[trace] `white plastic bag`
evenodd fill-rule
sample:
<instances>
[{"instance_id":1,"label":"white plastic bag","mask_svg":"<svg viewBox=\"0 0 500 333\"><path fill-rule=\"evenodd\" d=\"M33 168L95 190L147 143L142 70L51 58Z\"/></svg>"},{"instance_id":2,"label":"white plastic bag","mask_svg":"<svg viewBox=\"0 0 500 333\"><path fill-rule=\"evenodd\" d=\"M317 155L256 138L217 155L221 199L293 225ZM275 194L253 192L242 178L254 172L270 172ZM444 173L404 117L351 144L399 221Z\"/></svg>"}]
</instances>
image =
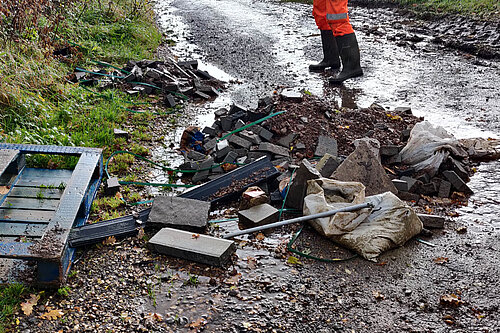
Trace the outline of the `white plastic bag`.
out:
<instances>
[{"instance_id":1,"label":"white plastic bag","mask_svg":"<svg viewBox=\"0 0 500 333\"><path fill-rule=\"evenodd\" d=\"M423 121L415 125L410 134L409 140L406 146L400 152L402 163L414 167L416 171L424 171L432 177L436 174L442 162L451 154L456 157L464 158L468 155L465 150L457 139L456 139L443 128L440 126L434 126L427 121Z\"/></svg>"},{"instance_id":2,"label":"white plastic bag","mask_svg":"<svg viewBox=\"0 0 500 333\"><path fill-rule=\"evenodd\" d=\"M308 181L307 195L304 200L304 214L309 215L365 202L369 202L374 205L374 209L364 209L356 212L338 213L333 216L324 218L311 220L310 224L320 233L338 243L356 252L365 258L374 261L383 252L402 245L411 238L420 233L423 227L422 223L413 210L391 192L381 194L364 198L364 187L361 183L353 182L343 182L325 178Z\"/></svg>"}]
</instances>

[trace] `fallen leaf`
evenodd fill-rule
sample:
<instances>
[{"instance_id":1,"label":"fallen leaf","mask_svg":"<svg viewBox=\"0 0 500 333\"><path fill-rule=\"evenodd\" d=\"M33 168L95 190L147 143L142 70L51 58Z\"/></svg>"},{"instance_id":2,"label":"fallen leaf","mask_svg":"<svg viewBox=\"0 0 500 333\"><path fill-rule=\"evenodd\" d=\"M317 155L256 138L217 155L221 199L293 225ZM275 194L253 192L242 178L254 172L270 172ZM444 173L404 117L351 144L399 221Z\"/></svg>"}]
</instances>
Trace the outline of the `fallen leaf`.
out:
<instances>
[{"instance_id":1,"label":"fallen leaf","mask_svg":"<svg viewBox=\"0 0 500 333\"><path fill-rule=\"evenodd\" d=\"M7 194L9 192L9 188L6 186L0 186L0 195Z\"/></svg>"},{"instance_id":2,"label":"fallen leaf","mask_svg":"<svg viewBox=\"0 0 500 333\"><path fill-rule=\"evenodd\" d=\"M385 296L378 291L372 291L372 293L376 300L381 300L385 299Z\"/></svg>"},{"instance_id":3,"label":"fallen leaf","mask_svg":"<svg viewBox=\"0 0 500 333\"><path fill-rule=\"evenodd\" d=\"M237 274L225 280L225 283L228 284L232 285L236 285L241 277L241 273L237 273Z\"/></svg>"},{"instance_id":4,"label":"fallen leaf","mask_svg":"<svg viewBox=\"0 0 500 333\"><path fill-rule=\"evenodd\" d=\"M351 274L353 273L349 270L350 269L345 268L345 272L350 275Z\"/></svg>"},{"instance_id":5,"label":"fallen leaf","mask_svg":"<svg viewBox=\"0 0 500 333\"><path fill-rule=\"evenodd\" d=\"M428 207L430 206L425 206L425 211L430 214L432 213L432 208Z\"/></svg>"},{"instance_id":6,"label":"fallen leaf","mask_svg":"<svg viewBox=\"0 0 500 333\"><path fill-rule=\"evenodd\" d=\"M139 228L137 235L137 239L142 239L144 237L145 233L143 228Z\"/></svg>"},{"instance_id":7,"label":"fallen leaf","mask_svg":"<svg viewBox=\"0 0 500 333\"><path fill-rule=\"evenodd\" d=\"M190 328L195 329L201 328L205 326L207 323L206 319L200 318L190 324L189 325Z\"/></svg>"},{"instance_id":8,"label":"fallen leaf","mask_svg":"<svg viewBox=\"0 0 500 333\"><path fill-rule=\"evenodd\" d=\"M31 294L29 299L25 300L27 301L20 304L20 305L23 312L26 316L32 315L31 314L34 306L36 306L39 299L40 299L40 295L36 294Z\"/></svg>"},{"instance_id":9,"label":"fallen leaf","mask_svg":"<svg viewBox=\"0 0 500 333\"><path fill-rule=\"evenodd\" d=\"M287 263L293 265L302 265L302 262L297 258L293 256L289 256L287 260Z\"/></svg>"},{"instance_id":10,"label":"fallen leaf","mask_svg":"<svg viewBox=\"0 0 500 333\"><path fill-rule=\"evenodd\" d=\"M114 245L116 242L116 238L113 236L109 236L111 237L107 237L104 241L103 239L103 245Z\"/></svg>"},{"instance_id":11,"label":"fallen leaf","mask_svg":"<svg viewBox=\"0 0 500 333\"><path fill-rule=\"evenodd\" d=\"M380 266L385 266L387 263L387 261L383 261L383 262L378 263L375 265Z\"/></svg>"},{"instance_id":12,"label":"fallen leaf","mask_svg":"<svg viewBox=\"0 0 500 333\"><path fill-rule=\"evenodd\" d=\"M161 314L157 313L149 313L146 317L153 320L158 322L162 322L163 320L163 316Z\"/></svg>"},{"instance_id":13,"label":"fallen leaf","mask_svg":"<svg viewBox=\"0 0 500 333\"><path fill-rule=\"evenodd\" d=\"M256 239L260 241L264 239L265 237L266 236L262 233L258 233L256 236Z\"/></svg>"},{"instance_id":14,"label":"fallen leaf","mask_svg":"<svg viewBox=\"0 0 500 333\"><path fill-rule=\"evenodd\" d=\"M252 325L251 323L247 322L242 322L242 325L245 329L249 329Z\"/></svg>"},{"instance_id":15,"label":"fallen leaf","mask_svg":"<svg viewBox=\"0 0 500 333\"><path fill-rule=\"evenodd\" d=\"M117 192L115 196L115 198L120 199L120 200L123 199L123 195L119 192Z\"/></svg>"},{"instance_id":16,"label":"fallen leaf","mask_svg":"<svg viewBox=\"0 0 500 333\"><path fill-rule=\"evenodd\" d=\"M198 234L192 234L192 238L195 239L197 239L201 236Z\"/></svg>"},{"instance_id":17,"label":"fallen leaf","mask_svg":"<svg viewBox=\"0 0 500 333\"><path fill-rule=\"evenodd\" d=\"M463 304L464 303L457 295L453 294L450 294L446 295L442 295L440 299L440 304L447 306L457 307Z\"/></svg>"},{"instance_id":18,"label":"fallen leaf","mask_svg":"<svg viewBox=\"0 0 500 333\"><path fill-rule=\"evenodd\" d=\"M251 269L255 269L257 265L257 259L252 257L247 257L248 267Z\"/></svg>"},{"instance_id":19,"label":"fallen leaf","mask_svg":"<svg viewBox=\"0 0 500 333\"><path fill-rule=\"evenodd\" d=\"M41 315L40 316L41 319L51 320L55 320L62 317L64 314L64 312L60 310L56 309L52 310L51 309L49 306L47 309L49 311Z\"/></svg>"},{"instance_id":20,"label":"fallen leaf","mask_svg":"<svg viewBox=\"0 0 500 333\"><path fill-rule=\"evenodd\" d=\"M449 261L448 257L438 257L432 260L437 264L440 264L441 265Z\"/></svg>"}]
</instances>

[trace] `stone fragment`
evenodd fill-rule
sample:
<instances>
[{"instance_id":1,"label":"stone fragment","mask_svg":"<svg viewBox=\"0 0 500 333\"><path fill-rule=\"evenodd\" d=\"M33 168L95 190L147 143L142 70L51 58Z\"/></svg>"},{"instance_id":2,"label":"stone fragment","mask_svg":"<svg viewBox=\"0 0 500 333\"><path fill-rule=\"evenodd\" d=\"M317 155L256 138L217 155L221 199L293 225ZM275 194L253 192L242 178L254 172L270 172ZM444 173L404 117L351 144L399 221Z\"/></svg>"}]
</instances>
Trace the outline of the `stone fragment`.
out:
<instances>
[{"instance_id":1,"label":"stone fragment","mask_svg":"<svg viewBox=\"0 0 500 333\"><path fill-rule=\"evenodd\" d=\"M378 159L380 161L381 161L380 150L380 143L377 139L367 137L363 138L354 140L353 144L356 149L360 143L361 142L365 142L370 146L373 153Z\"/></svg>"},{"instance_id":2,"label":"stone fragment","mask_svg":"<svg viewBox=\"0 0 500 333\"><path fill-rule=\"evenodd\" d=\"M167 108L172 108L176 106L178 104L175 101L174 97L170 94L169 94L164 97L164 106Z\"/></svg>"},{"instance_id":3,"label":"stone fragment","mask_svg":"<svg viewBox=\"0 0 500 333\"><path fill-rule=\"evenodd\" d=\"M322 176L322 177L329 178L338 167L339 166L341 162L339 158L326 153L320 160L316 165L316 168Z\"/></svg>"},{"instance_id":4,"label":"stone fragment","mask_svg":"<svg viewBox=\"0 0 500 333\"><path fill-rule=\"evenodd\" d=\"M233 103L235 104L232 104L229 110L229 114L234 114L240 112L247 112L247 109L244 107L240 105Z\"/></svg>"},{"instance_id":5,"label":"stone fragment","mask_svg":"<svg viewBox=\"0 0 500 333\"><path fill-rule=\"evenodd\" d=\"M416 179L406 176L404 176L400 178L401 180L406 182L408 185L408 191L411 192L416 192L418 188L422 183Z\"/></svg>"},{"instance_id":6,"label":"stone fragment","mask_svg":"<svg viewBox=\"0 0 500 333\"><path fill-rule=\"evenodd\" d=\"M275 145L268 142L263 142L259 144L259 146L258 150L261 151L268 152L275 155L288 156L289 156L289 151L287 148Z\"/></svg>"},{"instance_id":7,"label":"stone fragment","mask_svg":"<svg viewBox=\"0 0 500 333\"><path fill-rule=\"evenodd\" d=\"M197 161L204 160L206 157L206 155L202 153L198 152L194 150L190 150L187 154L187 158Z\"/></svg>"},{"instance_id":8,"label":"stone fragment","mask_svg":"<svg viewBox=\"0 0 500 333\"><path fill-rule=\"evenodd\" d=\"M437 193L438 191L438 187L436 183L434 182L430 182L424 184L419 187L418 193L423 195L430 196L431 196Z\"/></svg>"},{"instance_id":9,"label":"stone fragment","mask_svg":"<svg viewBox=\"0 0 500 333\"><path fill-rule=\"evenodd\" d=\"M198 172L196 172L192 178L192 182L195 183L206 180L208 177L210 173L210 169L213 165L215 160L211 157L210 157L198 164L198 169L197 167Z\"/></svg>"},{"instance_id":10,"label":"stone fragment","mask_svg":"<svg viewBox=\"0 0 500 333\"><path fill-rule=\"evenodd\" d=\"M250 187L242 194L239 207L239 210L246 210L252 207L259 205L268 203L269 199L264 190L257 186Z\"/></svg>"},{"instance_id":11,"label":"stone fragment","mask_svg":"<svg viewBox=\"0 0 500 333\"><path fill-rule=\"evenodd\" d=\"M232 151L230 151L225 157L223 161L222 160L222 164L231 163L229 164L235 163L236 159L238 156L238 154L236 152Z\"/></svg>"},{"instance_id":12,"label":"stone fragment","mask_svg":"<svg viewBox=\"0 0 500 333\"><path fill-rule=\"evenodd\" d=\"M273 137L273 135L270 131L265 128L261 126L252 126L254 127L250 127L253 129L254 133L258 134L262 139L266 141L270 141Z\"/></svg>"},{"instance_id":13,"label":"stone fragment","mask_svg":"<svg viewBox=\"0 0 500 333\"><path fill-rule=\"evenodd\" d=\"M108 178L106 181L105 194L108 195L113 195L117 193L120 189L120 186L119 181L117 177L111 177L113 178Z\"/></svg>"},{"instance_id":14,"label":"stone fragment","mask_svg":"<svg viewBox=\"0 0 500 333\"><path fill-rule=\"evenodd\" d=\"M337 169L330 178L342 181L354 181L361 182L366 188L366 195L368 196L383 193L389 191L396 194L398 191L386 174L384 169L377 158L372 152L372 148L367 142L360 142L360 143L353 153L351 153Z\"/></svg>"},{"instance_id":15,"label":"stone fragment","mask_svg":"<svg viewBox=\"0 0 500 333\"><path fill-rule=\"evenodd\" d=\"M210 209L210 202L191 199L174 196L156 196L149 216L149 222L160 225L188 230L198 230L206 227Z\"/></svg>"},{"instance_id":16,"label":"stone fragment","mask_svg":"<svg viewBox=\"0 0 500 333\"><path fill-rule=\"evenodd\" d=\"M304 159L295 173L295 176L292 181L286 202L286 205L292 208L303 210L303 203L307 188L307 180L317 179L321 177L320 173L308 160Z\"/></svg>"},{"instance_id":17,"label":"stone fragment","mask_svg":"<svg viewBox=\"0 0 500 333\"><path fill-rule=\"evenodd\" d=\"M392 182L398 191L403 192L408 192L408 184L406 181L398 179L393 179Z\"/></svg>"},{"instance_id":18,"label":"stone fragment","mask_svg":"<svg viewBox=\"0 0 500 333\"><path fill-rule=\"evenodd\" d=\"M231 117L229 116L224 116L220 118L221 124L221 126L223 131L230 131L232 128L233 121Z\"/></svg>"},{"instance_id":19,"label":"stone fragment","mask_svg":"<svg viewBox=\"0 0 500 333\"><path fill-rule=\"evenodd\" d=\"M462 163L460 162L455 159L451 158L451 163L452 171L454 171L460 178L466 182L470 181L469 180L469 175L468 173L465 169Z\"/></svg>"},{"instance_id":20,"label":"stone fragment","mask_svg":"<svg viewBox=\"0 0 500 333\"><path fill-rule=\"evenodd\" d=\"M444 171L443 174L446 178L451 184L453 188L461 192L472 194L472 191L460 177L453 171Z\"/></svg>"},{"instance_id":21,"label":"stone fragment","mask_svg":"<svg viewBox=\"0 0 500 333\"><path fill-rule=\"evenodd\" d=\"M228 138L228 142L232 143L232 144L242 148L249 149L252 144L251 142L246 140L239 136L235 134L233 134Z\"/></svg>"},{"instance_id":22,"label":"stone fragment","mask_svg":"<svg viewBox=\"0 0 500 333\"><path fill-rule=\"evenodd\" d=\"M399 192L397 195L399 199L406 201L411 201L418 202L419 198L420 200L420 195L414 193L406 192Z\"/></svg>"},{"instance_id":23,"label":"stone fragment","mask_svg":"<svg viewBox=\"0 0 500 333\"><path fill-rule=\"evenodd\" d=\"M250 208L245 210L240 210L238 213L239 222L250 227L260 226L274 222L278 221L279 214L279 210L268 204L264 203Z\"/></svg>"},{"instance_id":24,"label":"stone fragment","mask_svg":"<svg viewBox=\"0 0 500 333\"><path fill-rule=\"evenodd\" d=\"M247 156L248 154L248 149L242 148L238 148L233 150L238 154L238 158L239 157Z\"/></svg>"},{"instance_id":25,"label":"stone fragment","mask_svg":"<svg viewBox=\"0 0 500 333\"><path fill-rule=\"evenodd\" d=\"M295 133L291 133L279 139L277 143L279 143L277 144L286 148L289 148L291 143L296 139L298 135Z\"/></svg>"},{"instance_id":26,"label":"stone fragment","mask_svg":"<svg viewBox=\"0 0 500 333\"><path fill-rule=\"evenodd\" d=\"M148 247L153 250L163 254L214 266L222 266L228 262L236 249L235 242L223 239L170 228L163 228L149 240Z\"/></svg>"},{"instance_id":27,"label":"stone fragment","mask_svg":"<svg viewBox=\"0 0 500 333\"><path fill-rule=\"evenodd\" d=\"M217 134L217 132L215 128L207 126L208 127L205 127L202 131L202 133L208 134L210 136L215 137Z\"/></svg>"},{"instance_id":28,"label":"stone fragment","mask_svg":"<svg viewBox=\"0 0 500 333\"><path fill-rule=\"evenodd\" d=\"M241 119L238 119L235 124L234 127L234 129L238 129L244 126L245 126L245 122Z\"/></svg>"},{"instance_id":29,"label":"stone fragment","mask_svg":"<svg viewBox=\"0 0 500 333\"><path fill-rule=\"evenodd\" d=\"M301 102L302 100L302 94L299 92L290 89L286 89L281 92L281 95L280 95L283 100L295 102Z\"/></svg>"},{"instance_id":30,"label":"stone fragment","mask_svg":"<svg viewBox=\"0 0 500 333\"><path fill-rule=\"evenodd\" d=\"M113 131L115 137L118 138L123 138L128 139L129 137L129 133L126 131L119 129L115 128Z\"/></svg>"},{"instance_id":31,"label":"stone fragment","mask_svg":"<svg viewBox=\"0 0 500 333\"><path fill-rule=\"evenodd\" d=\"M327 153L333 156L337 156L338 154L338 148L337 141L333 138L327 136L321 135L320 137L319 135L317 146L314 155L317 156L323 156Z\"/></svg>"},{"instance_id":32,"label":"stone fragment","mask_svg":"<svg viewBox=\"0 0 500 333\"><path fill-rule=\"evenodd\" d=\"M384 145L380 147L380 155L383 157L390 157L399 154L400 148L399 150L399 146L395 145Z\"/></svg>"},{"instance_id":33,"label":"stone fragment","mask_svg":"<svg viewBox=\"0 0 500 333\"><path fill-rule=\"evenodd\" d=\"M444 227L445 218L441 216L424 214L417 214L417 215L422 222L424 227L424 228L428 228L443 229Z\"/></svg>"},{"instance_id":34,"label":"stone fragment","mask_svg":"<svg viewBox=\"0 0 500 333\"><path fill-rule=\"evenodd\" d=\"M227 140L222 140L216 144L216 158L217 160L221 160L228 154L231 149Z\"/></svg>"},{"instance_id":35,"label":"stone fragment","mask_svg":"<svg viewBox=\"0 0 500 333\"><path fill-rule=\"evenodd\" d=\"M267 152L257 151L252 151L247 154L248 158L252 160L255 160L264 156L270 158L268 159L272 159L272 154Z\"/></svg>"},{"instance_id":36,"label":"stone fragment","mask_svg":"<svg viewBox=\"0 0 500 333\"><path fill-rule=\"evenodd\" d=\"M442 180L439 187L438 193L438 197L444 198L448 198L450 196L452 184L449 182L445 180Z\"/></svg>"},{"instance_id":37,"label":"stone fragment","mask_svg":"<svg viewBox=\"0 0 500 333\"><path fill-rule=\"evenodd\" d=\"M238 135L242 137L244 139L249 141L253 144L257 145L261 143L262 141L262 139L256 134L255 134L252 132L244 130L245 131L241 131Z\"/></svg>"},{"instance_id":38,"label":"stone fragment","mask_svg":"<svg viewBox=\"0 0 500 333\"><path fill-rule=\"evenodd\" d=\"M208 151L209 151L215 148L217 143L217 139L216 138L212 138L214 139L209 140L203 145L205 150Z\"/></svg>"}]
</instances>

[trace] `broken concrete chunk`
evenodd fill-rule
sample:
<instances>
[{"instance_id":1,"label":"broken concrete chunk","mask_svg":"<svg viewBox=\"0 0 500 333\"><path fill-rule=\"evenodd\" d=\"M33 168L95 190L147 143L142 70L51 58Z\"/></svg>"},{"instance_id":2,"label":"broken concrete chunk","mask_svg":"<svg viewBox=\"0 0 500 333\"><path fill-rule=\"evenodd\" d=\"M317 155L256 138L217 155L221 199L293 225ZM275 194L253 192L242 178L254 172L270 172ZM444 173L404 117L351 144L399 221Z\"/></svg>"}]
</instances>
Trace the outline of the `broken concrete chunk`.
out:
<instances>
[{"instance_id":1,"label":"broken concrete chunk","mask_svg":"<svg viewBox=\"0 0 500 333\"><path fill-rule=\"evenodd\" d=\"M337 156L338 154L338 148L337 141L333 138L326 136L321 135L320 137L319 135L317 146L314 155L317 156L323 156L327 153L333 156Z\"/></svg>"},{"instance_id":2,"label":"broken concrete chunk","mask_svg":"<svg viewBox=\"0 0 500 333\"><path fill-rule=\"evenodd\" d=\"M400 148L399 150L399 146L395 145L385 145L380 147L380 155L384 157L390 157L399 154Z\"/></svg>"},{"instance_id":3,"label":"broken concrete chunk","mask_svg":"<svg viewBox=\"0 0 500 333\"><path fill-rule=\"evenodd\" d=\"M215 137L217 135L217 131L212 127L207 126L201 131L204 133L209 135L210 136Z\"/></svg>"},{"instance_id":4,"label":"broken concrete chunk","mask_svg":"<svg viewBox=\"0 0 500 333\"><path fill-rule=\"evenodd\" d=\"M239 147L246 148L244 149L249 149L252 144L250 141L248 141L237 135L233 134L228 139L229 142Z\"/></svg>"},{"instance_id":5,"label":"broken concrete chunk","mask_svg":"<svg viewBox=\"0 0 500 333\"><path fill-rule=\"evenodd\" d=\"M239 210L238 215L239 221L243 224L253 227L268 224L277 221L279 216L279 210L268 204L264 203L250 208L246 210Z\"/></svg>"},{"instance_id":6,"label":"broken concrete chunk","mask_svg":"<svg viewBox=\"0 0 500 333\"><path fill-rule=\"evenodd\" d=\"M265 204L269 202L269 198L264 190L257 186L250 187L242 194L239 207L239 210L246 210L250 208L258 205Z\"/></svg>"},{"instance_id":7,"label":"broken concrete chunk","mask_svg":"<svg viewBox=\"0 0 500 333\"><path fill-rule=\"evenodd\" d=\"M444 228L444 226L445 218L441 216L424 214L417 214L417 215L422 222L425 229L426 228L431 228L440 229Z\"/></svg>"},{"instance_id":8,"label":"broken concrete chunk","mask_svg":"<svg viewBox=\"0 0 500 333\"><path fill-rule=\"evenodd\" d=\"M233 122L232 117L228 116L222 116L220 120L221 122L221 126L223 131L229 131L233 128L232 127Z\"/></svg>"},{"instance_id":9,"label":"broken concrete chunk","mask_svg":"<svg viewBox=\"0 0 500 333\"><path fill-rule=\"evenodd\" d=\"M438 193L438 197L444 198L448 198L450 196L452 184L449 182L445 180L442 180L439 187Z\"/></svg>"},{"instance_id":10,"label":"broken concrete chunk","mask_svg":"<svg viewBox=\"0 0 500 333\"><path fill-rule=\"evenodd\" d=\"M167 108L172 108L176 106L178 104L175 101L174 97L170 94L169 94L164 97L164 106Z\"/></svg>"},{"instance_id":11,"label":"broken concrete chunk","mask_svg":"<svg viewBox=\"0 0 500 333\"><path fill-rule=\"evenodd\" d=\"M149 221L155 224L188 230L198 230L206 227L210 209L210 202L171 196L156 196L149 217Z\"/></svg>"},{"instance_id":12,"label":"broken concrete chunk","mask_svg":"<svg viewBox=\"0 0 500 333\"><path fill-rule=\"evenodd\" d=\"M365 138L357 139L353 141L354 147L356 147L357 148L360 143L361 142L365 142L370 146L373 153L378 159L379 161L381 160L380 151L380 143L377 139L366 137Z\"/></svg>"},{"instance_id":13,"label":"broken concrete chunk","mask_svg":"<svg viewBox=\"0 0 500 333\"><path fill-rule=\"evenodd\" d=\"M289 151L287 148L275 145L268 142L263 142L259 144L259 146L258 150L261 151L268 152L275 155L288 156L289 156Z\"/></svg>"},{"instance_id":14,"label":"broken concrete chunk","mask_svg":"<svg viewBox=\"0 0 500 333\"><path fill-rule=\"evenodd\" d=\"M369 196L390 191L396 194L398 191L391 181L377 158L373 153L372 148L367 142L361 142L360 143L353 153L351 153L337 169L330 178L342 181L354 181L361 182L366 188L366 195Z\"/></svg>"},{"instance_id":15,"label":"broken concrete chunk","mask_svg":"<svg viewBox=\"0 0 500 333\"><path fill-rule=\"evenodd\" d=\"M403 192L407 192L409 191L408 184L406 181L397 179L393 179L392 182L397 189L398 191Z\"/></svg>"},{"instance_id":16,"label":"broken concrete chunk","mask_svg":"<svg viewBox=\"0 0 500 333\"><path fill-rule=\"evenodd\" d=\"M281 92L281 98L284 100L295 102L301 102L302 100L302 94L299 92L290 89L286 89Z\"/></svg>"},{"instance_id":17,"label":"broken concrete chunk","mask_svg":"<svg viewBox=\"0 0 500 333\"><path fill-rule=\"evenodd\" d=\"M217 139L215 138L208 140L203 146L206 151L209 151L215 148L217 143Z\"/></svg>"},{"instance_id":18,"label":"broken concrete chunk","mask_svg":"<svg viewBox=\"0 0 500 333\"><path fill-rule=\"evenodd\" d=\"M259 145L262 141L260 137L252 132L244 130L245 131L241 131L238 135L242 137L244 139L249 141L253 144Z\"/></svg>"},{"instance_id":19,"label":"broken concrete chunk","mask_svg":"<svg viewBox=\"0 0 500 333\"><path fill-rule=\"evenodd\" d=\"M452 187L461 192L468 193L472 193L472 191L460 177L453 171L444 171L443 174L450 183L451 183Z\"/></svg>"},{"instance_id":20,"label":"broken concrete chunk","mask_svg":"<svg viewBox=\"0 0 500 333\"><path fill-rule=\"evenodd\" d=\"M117 177L113 177L108 179L107 178L105 190L106 195L113 195L117 193L120 189L120 186L119 181Z\"/></svg>"},{"instance_id":21,"label":"broken concrete chunk","mask_svg":"<svg viewBox=\"0 0 500 333\"><path fill-rule=\"evenodd\" d=\"M337 157L335 157L327 153L321 159L316 165L316 168L320 173L323 177L329 178L338 167L341 163L341 160Z\"/></svg>"},{"instance_id":22,"label":"broken concrete chunk","mask_svg":"<svg viewBox=\"0 0 500 333\"><path fill-rule=\"evenodd\" d=\"M230 163L230 164L234 163L238 155L236 152L232 151L230 151L225 157L223 161L222 160L222 164Z\"/></svg>"},{"instance_id":23,"label":"broken concrete chunk","mask_svg":"<svg viewBox=\"0 0 500 333\"><path fill-rule=\"evenodd\" d=\"M190 150L187 154L187 158L197 161L204 160L206 157L207 156L203 154L194 150Z\"/></svg>"},{"instance_id":24,"label":"broken concrete chunk","mask_svg":"<svg viewBox=\"0 0 500 333\"><path fill-rule=\"evenodd\" d=\"M408 185L408 191L411 192L415 192L422 183L416 179L407 176L403 176L402 178L401 176L401 180L406 182Z\"/></svg>"},{"instance_id":25,"label":"broken concrete chunk","mask_svg":"<svg viewBox=\"0 0 500 333\"><path fill-rule=\"evenodd\" d=\"M265 128L261 126L253 126L252 129L254 132L255 133L259 135L262 139L266 141L270 141L273 137L273 135L270 131Z\"/></svg>"},{"instance_id":26,"label":"broken concrete chunk","mask_svg":"<svg viewBox=\"0 0 500 333\"><path fill-rule=\"evenodd\" d=\"M301 163L299 167L296 171L290 188L286 202L286 205L292 208L303 210L303 203L307 188L307 180L317 179L321 177L321 175L317 169L313 166L311 164L308 160L304 159Z\"/></svg>"},{"instance_id":27,"label":"broken concrete chunk","mask_svg":"<svg viewBox=\"0 0 500 333\"><path fill-rule=\"evenodd\" d=\"M148 247L153 250L163 254L214 266L222 266L228 262L235 251L236 247L233 241L207 236L170 228L163 228L149 240Z\"/></svg>"},{"instance_id":28,"label":"broken concrete chunk","mask_svg":"<svg viewBox=\"0 0 500 333\"><path fill-rule=\"evenodd\" d=\"M291 133L279 139L277 143L278 143L278 145L288 148L289 148L291 143L296 139L298 135L295 133Z\"/></svg>"},{"instance_id":29,"label":"broken concrete chunk","mask_svg":"<svg viewBox=\"0 0 500 333\"><path fill-rule=\"evenodd\" d=\"M119 129L115 128L113 131L115 137L118 138L124 138L128 139L129 137L129 133L126 131Z\"/></svg>"}]
</instances>

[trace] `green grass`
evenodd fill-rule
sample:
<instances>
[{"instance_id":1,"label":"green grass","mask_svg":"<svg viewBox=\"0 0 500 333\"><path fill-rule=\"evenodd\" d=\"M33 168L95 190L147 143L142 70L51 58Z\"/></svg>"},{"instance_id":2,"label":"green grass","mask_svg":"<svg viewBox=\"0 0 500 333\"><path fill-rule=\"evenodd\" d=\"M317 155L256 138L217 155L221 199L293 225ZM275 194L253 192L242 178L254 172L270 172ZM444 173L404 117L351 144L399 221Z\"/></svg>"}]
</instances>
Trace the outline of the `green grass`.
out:
<instances>
[{"instance_id":1,"label":"green grass","mask_svg":"<svg viewBox=\"0 0 500 333\"><path fill-rule=\"evenodd\" d=\"M9 331L10 322L12 321L13 316L19 309L20 304L23 300L23 296L24 296L30 291L27 287L21 284L14 283L7 286L0 286L0 333L7 332Z\"/></svg>"}]
</instances>

